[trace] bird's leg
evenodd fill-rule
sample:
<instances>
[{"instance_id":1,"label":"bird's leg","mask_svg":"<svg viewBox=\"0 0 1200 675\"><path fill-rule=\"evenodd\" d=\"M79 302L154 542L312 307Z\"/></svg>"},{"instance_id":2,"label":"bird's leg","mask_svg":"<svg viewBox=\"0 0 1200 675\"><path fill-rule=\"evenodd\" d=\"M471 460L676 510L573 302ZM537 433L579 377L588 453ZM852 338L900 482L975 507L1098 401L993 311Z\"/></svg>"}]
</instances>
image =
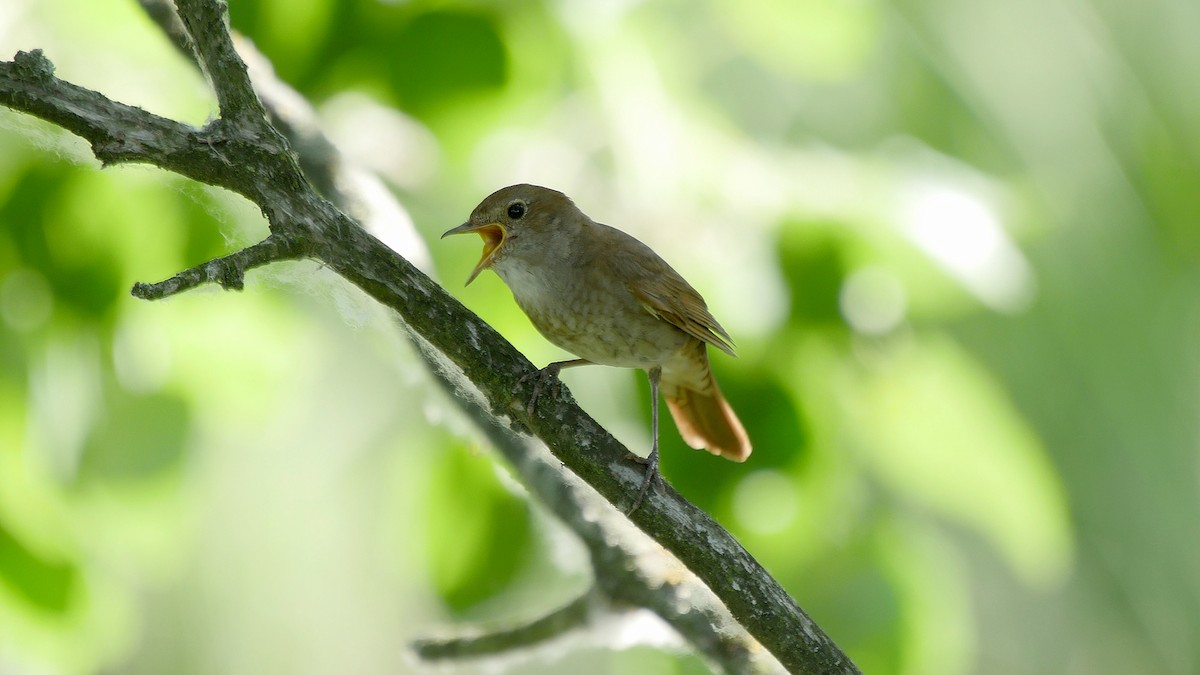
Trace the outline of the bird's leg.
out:
<instances>
[{"instance_id":1,"label":"bird's leg","mask_svg":"<svg viewBox=\"0 0 1200 675\"><path fill-rule=\"evenodd\" d=\"M560 371L565 368L592 364L592 362L582 359L575 359L566 361L554 362L539 370L525 375L520 378L519 383L523 384L530 380L534 380L534 389L527 406L527 414L532 416L536 408L536 404L545 388L550 387L552 395L557 396L558 390L561 383L558 377Z\"/></svg>"},{"instance_id":2,"label":"bird's leg","mask_svg":"<svg viewBox=\"0 0 1200 675\"><path fill-rule=\"evenodd\" d=\"M661 375L661 367L655 366L648 371L651 395L652 429L652 446L648 458L634 457L635 461L646 465L643 481L632 505L625 515L631 515L639 508L652 485L661 481L659 470L659 448L658 443L659 411L659 383Z\"/></svg>"}]
</instances>

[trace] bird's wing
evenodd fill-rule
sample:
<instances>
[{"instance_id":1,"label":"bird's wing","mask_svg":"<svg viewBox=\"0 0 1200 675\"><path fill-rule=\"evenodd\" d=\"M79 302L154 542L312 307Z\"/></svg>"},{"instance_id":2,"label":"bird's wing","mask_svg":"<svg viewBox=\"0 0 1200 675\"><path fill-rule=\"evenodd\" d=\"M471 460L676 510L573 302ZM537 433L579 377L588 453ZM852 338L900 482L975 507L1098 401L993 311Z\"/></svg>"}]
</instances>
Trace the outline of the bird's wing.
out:
<instances>
[{"instance_id":1,"label":"bird's wing","mask_svg":"<svg viewBox=\"0 0 1200 675\"><path fill-rule=\"evenodd\" d=\"M623 282L626 288L649 313L675 326L686 333L729 354L734 355L733 341L729 335L710 313L702 297L673 269L647 246L627 234L606 226L600 226L608 231L603 234L622 241L609 249L608 266Z\"/></svg>"},{"instance_id":2,"label":"bird's wing","mask_svg":"<svg viewBox=\"0 0 1200 675\"><path fill-rule=\"evenodd\" d=\"M669 275L661 275L656 277L644 278L635 283L627 284L627 289L642 305L651 314L677 327L686 333L702 341L713 345L729 354L735 355L731 338L710 313L700 295L680 278L673 278Z\"/></svg>"}]
</instances>

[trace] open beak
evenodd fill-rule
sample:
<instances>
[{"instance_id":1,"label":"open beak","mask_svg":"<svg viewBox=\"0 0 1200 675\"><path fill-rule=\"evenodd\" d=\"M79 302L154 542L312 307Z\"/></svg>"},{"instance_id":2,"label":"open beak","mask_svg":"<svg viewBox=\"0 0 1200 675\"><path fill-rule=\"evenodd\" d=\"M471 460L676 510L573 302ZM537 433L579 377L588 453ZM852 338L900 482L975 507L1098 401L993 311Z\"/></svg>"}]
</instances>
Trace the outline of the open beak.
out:
<instances>
[{"instance_id":1,"label":"open beak","mask_svg":"<svg viewBox=\"0 0 1200 675\"><path fill-rule=\"evenodd\" d=\"M475 224L471 222L467 222L444 233L441 238L452 235L475 232L480 235L484 243L483 252L481 258L468 277L465 285L469 285L482 270L490 266L495 253L502 245L506 236L506 231L503 226L498 223Z\"/></svg>"}]
</instances>

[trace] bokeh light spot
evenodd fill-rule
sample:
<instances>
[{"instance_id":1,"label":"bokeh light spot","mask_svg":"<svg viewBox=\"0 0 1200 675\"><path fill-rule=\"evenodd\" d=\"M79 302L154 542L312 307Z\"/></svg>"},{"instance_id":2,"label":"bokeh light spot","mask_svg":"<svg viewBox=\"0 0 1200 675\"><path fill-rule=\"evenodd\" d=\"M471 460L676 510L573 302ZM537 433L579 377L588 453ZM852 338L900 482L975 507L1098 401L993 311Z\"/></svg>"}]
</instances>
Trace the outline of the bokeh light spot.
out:
<instances>
[{"instance_id":1,"label":"bokeh light spot","mask_svg":"<svg viewBox=\"0 0 1200 675\"><path fill-rule=\"evenodd\" d=\"M844 283L839 294L839 307L848 324L857 332L872 335L881 335L896 329L905 317L907 306L907 296L903 287L895 275L884 269L876 267L866 267L852 274Z\"/></svg>"},{"instance_id":2,"label":"bokeh light spot","mask_svg":"<svg viewBox=\"0 0 1200 675\"><path fill-rule=\"evenodd\" d=\"M774 534L786 528L794 521L799 509L799 500L796 484L781 472L772 470L764 470L749 474L736 487L733 498L733 510L742 527L761 534Z\"/></svg>"}]
</instances>

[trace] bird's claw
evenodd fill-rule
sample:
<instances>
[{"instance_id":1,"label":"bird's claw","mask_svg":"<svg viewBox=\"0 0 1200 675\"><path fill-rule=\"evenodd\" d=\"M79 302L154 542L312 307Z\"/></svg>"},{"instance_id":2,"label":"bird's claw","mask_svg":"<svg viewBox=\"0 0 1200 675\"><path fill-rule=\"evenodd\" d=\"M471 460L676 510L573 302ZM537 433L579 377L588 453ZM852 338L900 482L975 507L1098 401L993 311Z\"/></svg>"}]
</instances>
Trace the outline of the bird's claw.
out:
<instances>
[{"instance_id":1,"label":"bird's claw","mask_svg":"<svg viewBox=\"0 0 1200 675\"><path fill-rule=\"evenodd\" d=\"M526 407L527 414L532 417L535 411L537 402L544 391L548 388L552 397L557 397L561 386L561 382L558 377L561 367L556 364L550 364L544 368L523 375L518 382L522 385L533 379L533 391Z\"/></svg>"},{"instance_id":2,"label":"bird's claw","mask_svg":"<svg viewBox=\"0 0 1200 675\"><path fill-rule=\"evenodd\" d=\"M659 461L657 452L652 452L650 456L645 458L629 453L627 458L645 466L643 481L632 504L624 515L631 516L641 505L652 486L662 485L662 479L658 469Z\"/></svg>"}]
</instances>

